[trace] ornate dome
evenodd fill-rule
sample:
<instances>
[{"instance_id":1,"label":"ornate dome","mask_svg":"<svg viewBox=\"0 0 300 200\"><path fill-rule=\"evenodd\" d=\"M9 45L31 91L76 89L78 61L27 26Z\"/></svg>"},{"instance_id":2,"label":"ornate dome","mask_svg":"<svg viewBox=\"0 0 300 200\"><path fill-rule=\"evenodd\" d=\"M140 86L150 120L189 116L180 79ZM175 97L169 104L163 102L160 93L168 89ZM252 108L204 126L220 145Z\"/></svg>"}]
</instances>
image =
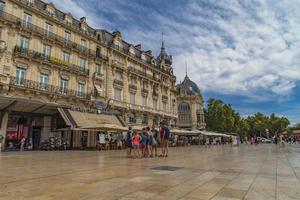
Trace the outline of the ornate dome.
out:
<instances>
[{"instance_id":1,"label":"ornate dome","mask_svg":"<svg viewBox=\"0 0 300 200\"><path fill-rule=\"evenodd\" d=\"M197 85L197 84L190 80L188 76L186 74L184 81L181 83L177 85L177 90L179 94L193 95L196 94L202 96L199 88Z\"/></svg>"}]
</instances>

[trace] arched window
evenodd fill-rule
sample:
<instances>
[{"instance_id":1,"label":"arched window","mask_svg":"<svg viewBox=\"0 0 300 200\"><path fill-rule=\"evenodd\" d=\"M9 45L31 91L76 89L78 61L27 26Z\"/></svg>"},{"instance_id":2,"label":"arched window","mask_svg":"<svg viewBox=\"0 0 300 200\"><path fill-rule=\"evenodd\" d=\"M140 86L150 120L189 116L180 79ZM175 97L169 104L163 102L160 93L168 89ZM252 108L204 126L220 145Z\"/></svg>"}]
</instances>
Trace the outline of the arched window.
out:
<instances>
[{"instance_id":1,"label":"arched window","mask_svg":"<svg viewBox=\"0 0 300 200\"><path fill-rule=\"evenodd\" d=\"M190 105L188 103L184 102L182 103L180 103L178 107L178 112L179 118L178 125L181 126L181 125L185 127L191 125L191 112Z\"/></svg>"}]
</instances>

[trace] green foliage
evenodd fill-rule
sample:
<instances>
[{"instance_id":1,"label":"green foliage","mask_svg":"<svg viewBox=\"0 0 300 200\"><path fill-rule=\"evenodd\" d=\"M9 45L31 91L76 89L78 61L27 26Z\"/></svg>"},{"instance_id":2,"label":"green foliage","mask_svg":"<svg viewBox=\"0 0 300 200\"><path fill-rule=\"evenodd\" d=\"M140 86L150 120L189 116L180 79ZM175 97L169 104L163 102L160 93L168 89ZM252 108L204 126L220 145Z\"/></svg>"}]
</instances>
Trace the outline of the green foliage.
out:
<instances>
[{"instance_id":1,"label":"green foliage","mask_svg":"<svg viewBox=\"0 0 300 200\"><path fill-rule=\"evenodd\" d=\"M248 116L247 118L241 118L238 112L235 111L230 104L226 104L222 101L217 99L209 99L207 109L205 109L205 118L208 130L213 131L227 133L232 133L230 132L239 133L243 137L251 135L255 135L259 136L270 137L273 135L277 134L282 131L286 130L286 129L290 123L288 119L284 117L279 117L272 113L269 117L261 113L256 113L252 116Z\"/></svg>"}]
</instances>

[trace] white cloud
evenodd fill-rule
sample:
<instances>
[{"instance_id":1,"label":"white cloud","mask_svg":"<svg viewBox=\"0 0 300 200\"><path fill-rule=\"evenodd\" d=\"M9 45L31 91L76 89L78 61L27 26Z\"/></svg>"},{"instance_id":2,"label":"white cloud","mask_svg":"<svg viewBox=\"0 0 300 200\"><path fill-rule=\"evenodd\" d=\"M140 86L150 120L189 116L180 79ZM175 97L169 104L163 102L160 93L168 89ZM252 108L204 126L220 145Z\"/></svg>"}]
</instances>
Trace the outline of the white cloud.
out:
<instances>
[{"instance_id":1,"label":"white cloud","mask_svg":"<svg viewBox=\"0 0 300 200\"><path fill-rule=\"evenodd\" d=\"M190 78L196 82L202 90L226 94L244 95L258 101L263 101L290 95L300 79L300 11L300 2L296 0L279 1L275 0L245 1L187 1L182 5L172 5L172 12L163 12L145 7L141 2L110 1L106 0L96 3L98 1L51 0L59 7L66 11L72 12L77 17L86 16L92 25L103 28L119 26L111 23L108 16L100 18L98 14L104 10L110 10L111 14L117 16L120 20L125 19L129 21L121 31L125 39L130 43L141 43L145 49L153 49L157 54L160 46L161 31L165 32L165 41L168 52L173 54L174 62L173 66L179 82L185 75L185 63L187 59ZM97 11L92 12L94 7Z\"/></svg>"}]
</instances>

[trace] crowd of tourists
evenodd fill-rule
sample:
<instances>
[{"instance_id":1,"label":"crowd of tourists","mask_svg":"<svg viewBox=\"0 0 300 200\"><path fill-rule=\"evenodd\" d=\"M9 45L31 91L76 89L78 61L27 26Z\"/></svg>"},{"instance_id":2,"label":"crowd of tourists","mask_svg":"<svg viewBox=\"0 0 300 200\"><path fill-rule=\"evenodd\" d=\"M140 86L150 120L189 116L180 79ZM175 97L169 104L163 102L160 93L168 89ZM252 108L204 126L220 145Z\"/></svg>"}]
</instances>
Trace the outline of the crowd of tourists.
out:
<instances>
[{"instance_id":1,"label":"crowd of tourists","mask_svg":"<svg viewBox=\"0 0 300 200\"><path fill-rule=\"evenodd\" d=\"M132 158L137 158L158 157L156 156L164 157L168 157L168 152L169 152L168 148L170 133L170 131L167 125L163 123L160 123L160 126L158 131L155 129L153 129L151 131L149 127L143 128L142 133L140 134L135 130L132 129L132 127L129 127L126 137L127 149L128 147L127 153L127 157ZM159 156L158 153L158 147L161 147L161 153Z\"/></svg>"}]
</instances>

